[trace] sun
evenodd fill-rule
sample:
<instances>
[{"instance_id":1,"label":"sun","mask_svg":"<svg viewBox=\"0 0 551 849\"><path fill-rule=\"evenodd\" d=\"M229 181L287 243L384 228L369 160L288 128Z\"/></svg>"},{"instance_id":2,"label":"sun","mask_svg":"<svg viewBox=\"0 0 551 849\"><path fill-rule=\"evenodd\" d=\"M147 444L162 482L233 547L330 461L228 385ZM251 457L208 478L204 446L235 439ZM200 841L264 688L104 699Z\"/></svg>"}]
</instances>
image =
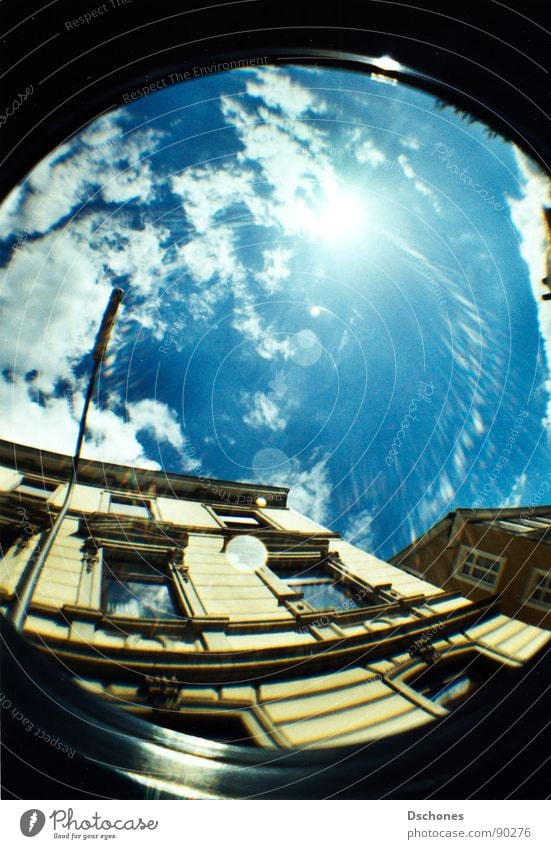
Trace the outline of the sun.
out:
<instances>
[{"instance_id":1,"label":"sun","mask_svg":"<svg viewBox=\"0 0 551 849\"><path fill-rule=\"evenodd\" d=\"M358 238L364 230L367 215L365 202L353 190L343 190L339 189L321 201L319 206L311 211L311 215L308 225L308 229L321 240L334 244L353 241Z\"/></svg>"}]
</instances>

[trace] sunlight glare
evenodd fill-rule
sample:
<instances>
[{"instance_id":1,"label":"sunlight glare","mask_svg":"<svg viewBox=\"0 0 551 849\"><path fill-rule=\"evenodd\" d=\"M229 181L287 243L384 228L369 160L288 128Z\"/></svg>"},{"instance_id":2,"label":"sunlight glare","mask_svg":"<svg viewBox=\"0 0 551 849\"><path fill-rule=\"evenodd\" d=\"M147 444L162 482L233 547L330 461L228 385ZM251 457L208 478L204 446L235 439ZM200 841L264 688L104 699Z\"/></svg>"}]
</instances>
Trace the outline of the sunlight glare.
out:
<instances>
[{"instance_id":1,"label":"sunlight glare","mask_svg":"<svg viewBox=\"0 0 551 849\"><path fill-rule=\"evenodd\" d=\"M363 232L366 215L365 205L355 193L348 191L340 191L335 193L333 197L326 198L312 214L308 223L308 229L322 240L332 243L354 240Z\"/></svg>"}]
</instances>

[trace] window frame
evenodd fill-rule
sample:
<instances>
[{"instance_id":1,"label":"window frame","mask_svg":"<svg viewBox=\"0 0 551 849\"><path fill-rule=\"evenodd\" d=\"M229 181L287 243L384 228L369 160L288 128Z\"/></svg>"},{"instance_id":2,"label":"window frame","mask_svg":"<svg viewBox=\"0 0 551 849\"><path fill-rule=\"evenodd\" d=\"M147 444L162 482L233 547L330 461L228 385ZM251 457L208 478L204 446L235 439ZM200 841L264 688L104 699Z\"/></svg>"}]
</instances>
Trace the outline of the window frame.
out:
<instances>
[{"instance_id":1,"label":"window frame","mask_svg":"<svg viewBox=\"0 0 551 849\"><path fill-rule=\"evenodd\" d=\"M148 521L154 518L152 499L146 497L142 497L140 493L136 495L125 493L109 491L108 515L118 516L130 519L144 520ZM113 499L115 499L115 504L120 503L124 508L124 500L131 502L140 502L136 504L129 504L126 506L134 506L141 507L146 511L146 515L139 515L114 509L113 508ZM123 501L118 501L118 499L123 499Z\"/></svg>"},{"instance_id":2,"label":"window frame","mask_svg":"<svg viewBox=\"0 0 551 849\"><path fill-rule=\"evenodd\" d=\"M165 624L174 624L192 615L184 595L175 578L173 564L173 550L154 546L126 546L118 544L103 543L98 551L99 557L99 565L101 570L99 608L103 616L111 620L131 620L137 622L159 622ZM109 581L113 576L123 586L130 581L147 584L162 585L166 587L176 614L163 616L147 616L112 612L108 612L108 587ZM142 557L147 564L152 556L162 562L150 564L155 569L159 569L158 575L153 574L149 575L138 570L126 576L124 581L119 579L109 567L108 558L111 551L122 560L130 563L134 559Z\"/></svg>"},{"instance_id":3,"label":"window frame","mask_svg":"<svg viewBox=\"0 0 551 849\"><path fill-rule=\"evenodd\" d=\"M56 494L62 484L58 481L37 474L27 473L20 473L20 479L13 487L11 492L16 493L21 497L27 497L36 498L46 502ZM27 490L21 488L27 486ZM34 486L33 482L37 483Z\"/></svg>"},{"instance_id":4,"label":"window frame","mask_svg":"<svg viewBox=\"0 0 551 849\"><path fill-rule=\"evenodd\" d=\"M296 596L296 600L301 604L307 604L312 611L316 613L345 611L349 612L361 610L370 607L368 603L360 604L355 598L355 593L363 592L368 595L367 591L359 585L355 586L354 582L338 571L337 565L332 560L330 555L323 556L319 559L309 558L300 559L292 555L287 558L269 559L266 568ZM322 607L315 606L305 596L301 588L307 581L309 585L335 587L341 589L345 597L342 604L338 606ZM290 579L285 577L286 566L294 574L298 568L305 572L304 580L294 577ZM326 578L308 578L308 568L323 569ZM352 602L347 606L346 601Z\"/></svg>"},{"instance_id":5,"label":"window frame","mask_svg":"<svg viewBox=\"0 0 551 849\"><path fill-rule=\"evenodd\" d=\"M217 505L205 504L203 505L221 528L235 532L243 531L250 533L258 532L276 527L262 514L262 512L251 505L243 506L231 504L229 505ZM247 515L252 516L256 523L238 522L233 523L224 521L223 516L231 517L231 513L237 518L240 516L246 517Z\"/></svg>"},{"instance_id":6,"label":"window frame","mask_svg":"<svg viewBox=\"0 0 551 849\"><path fill-rule=\"evenodd\" d=\"M527 595L525 600L525 604L536 609L551 613L551 600L548 606L545 602L533 599L533 594L538 588L541 575L548 580L548 586L544 591L548 593L551 599L551 570L537 567L533 567L531 573L531 580L529 584Z\"/></svg>"},{"instance_id":7,"label":"window frame","mask_svg":"<svg viewBox=\"0 0 551 849\"><path fill-rule=\"evenodd\" d=\"M458 579L481 589L497 591L507 560L505 556L496 554L479 549L475 545L471 546L462 544L459 549L452 574ZM491 559L498 564L498 569L495 573L495 581L490 583L480 578L476 578L471 575L464 572L463 569L470 555L484 557ZM476 563L470 564L473 568L484 569Z\"/></svg>"}]
</instances>

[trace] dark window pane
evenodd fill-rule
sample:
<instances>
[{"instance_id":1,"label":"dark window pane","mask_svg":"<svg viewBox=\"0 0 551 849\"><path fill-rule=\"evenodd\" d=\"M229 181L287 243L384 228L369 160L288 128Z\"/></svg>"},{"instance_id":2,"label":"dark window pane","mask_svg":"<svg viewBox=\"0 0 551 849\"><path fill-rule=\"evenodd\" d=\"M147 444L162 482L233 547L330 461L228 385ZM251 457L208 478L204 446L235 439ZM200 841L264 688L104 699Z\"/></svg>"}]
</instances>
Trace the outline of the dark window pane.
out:
<instances>
[{"instance_id":1,"label":"dark window pane","mask_svg":"<svg viewBox=\"0 0 551 849\"><path fill-rule=\"evenodd\" d=\"M286 567L281 565L271 567L275 574L291 588L303 594L304 600L314 608L320 610L334 609L341 610L360 608L368 604L365 598L357 600L352 589L344 582L338 582L324 565L315 564L311 565L306 564L297 566Z\"/></svg>"},{"instance_id":2,"label":"dark window pane","mask_svg":"<svg viewBox=\"0 0 551 849\"><path fill-rule=\"evenodd\" d=\"M329 583L314 583L310 584L293 584L293 588L304 593L304 600L316 609L320 610L333 608L337 610L343 610L362 607L363 605L355 600L351 592L346 587Z\"/></svg>"},{"instance_id":3,"label":"dark window pane","mask_svg":"<svg viewBox=\"0 0 551 849\"><path fill-rule=\"evenodd\" d=\"M141 556L136 553L128 555L128 559L124 558L116 559L108 555L104 555L104 564L107 576L115 576L122 580L126 580L130 579L134 576L150 580L164 581L166 577L165 563L152 561L147 555Z\"/></svg>"},{"instance_id":4,"label":"dark window pane","mask_svg":"<svg viewBox=\"0 0 551 849\"><path fill-rule=\"evenodd\" d=\"M53 494L58 487L57 482L48 481L39 477L35 478L24 476L19 484L16 488L16 491L22 494L47 499Z\"/></svg>"}]
</instances>

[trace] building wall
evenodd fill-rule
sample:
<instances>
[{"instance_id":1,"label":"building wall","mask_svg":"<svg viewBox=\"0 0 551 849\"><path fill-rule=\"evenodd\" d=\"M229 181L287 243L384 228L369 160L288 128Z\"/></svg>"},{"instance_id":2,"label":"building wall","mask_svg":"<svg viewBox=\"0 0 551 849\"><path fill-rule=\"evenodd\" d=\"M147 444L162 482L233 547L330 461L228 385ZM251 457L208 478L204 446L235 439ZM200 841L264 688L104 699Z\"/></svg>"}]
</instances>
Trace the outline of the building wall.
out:
<instances>
[{"instance_id":1,"label":"building wall","mask_svg":"<svg viewBox=\"0 0 551 849\"><path fill-rule=\"evenodd\" d=\"M445 529L427 542L419 545L401 561L402 565L446 591L456 591L472 601L478 601L497 593L501 594L501 608L506 615L543 628L551 630L551 613L526 602L533 585L534 569L550 570L551 549L549 544L513 534L489 525L466 522L454 540L454 544L450 546L449 531ZM495 590L473 583L457 572L461 545L506 558L506 562L500 574Z\"/></svg>"},{"instance_id":2,"label":"building wall","mask_svg":"<svg viewBox=\"0 0 551 849\"><path fill-rule=\"evenodd\" d=\"M551 611L547 611L526 602L533 586L534 569L550 570L551 547L547 544L518 535L507 533L501 529L469 523L464 529L461 538L461 542L476 549L505 557L506 561L499 576L496 591L502 596L502 610L506 615L517 618L534 625L551 630ZM460 575L456 579L458 589L469 598L483 597L488 593L472 586Z\"/></svg>"},{"instance_id":3,"label":"building wall","mask_svg":"<svg viewBox=\"0 0 551 849\"><path fill-rule=\"evenodd\" d=\"M446 550L447 532L437 536L410 559L419 577L365 553L295 511L283 507L255 510L272 528L258 527L276 563L283 548L308 557L313 550L329 551L340 571L376 601L358 610L347 596L335 611L314 611L269 567L253 569L232 564L225 551L229 540L241 531L221 526L213 514L214 502L164 496L151 498L152 520L109 513L110 489L81 483L76 486L68 514L39 577L24 632L76 674L81 685L144 717L192 733L202 734L200 722L213 722L221 730L232 716L257 745L269 747L318 746L363 743L429 723L448 712L410 685L418 671L434 661L421 658L420 649L446 658L464 653L468 665L481 649L501 667L517 668L545 645L551 635L496 614L480 615L463 595L448 597L439 585L476 595L450 575L455 550ZM182 618L174 622L134 617L109 617L102 610L102 548L124 545L173 549L168 574L183 607ZM22 476L6 467L0 469L1 522L18 515L23 533L0 563L0 589L5 599L14 592L38 544L47 534L53 517L64 501L64 483L44 499L35 493L21 498L13 491ZM113 490L132 495L122 478ZM469 528L463 529L464 541L474 542ZM453 622L462 616L463 629ZM427 552L432 564L425 569Z\"/></svg>"}]
</instances>

